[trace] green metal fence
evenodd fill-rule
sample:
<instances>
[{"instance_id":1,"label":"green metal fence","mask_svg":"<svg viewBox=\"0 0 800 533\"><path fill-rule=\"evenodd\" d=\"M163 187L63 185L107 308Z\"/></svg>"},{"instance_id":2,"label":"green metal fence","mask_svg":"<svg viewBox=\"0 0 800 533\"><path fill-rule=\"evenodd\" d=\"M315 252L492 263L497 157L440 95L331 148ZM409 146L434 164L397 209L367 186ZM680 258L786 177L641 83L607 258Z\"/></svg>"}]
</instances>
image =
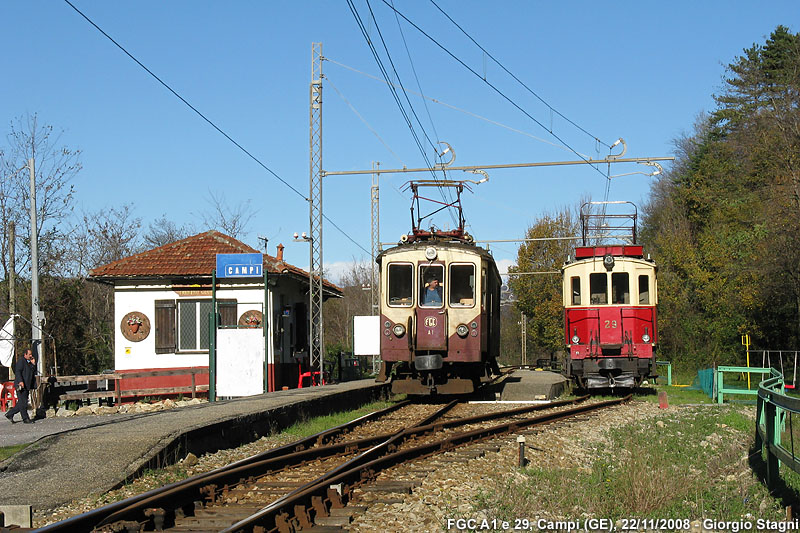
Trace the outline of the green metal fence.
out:
<instances>
[{"instance_id":1,"label":"green metal fence","mask_svg":"<svg viewBox=\"0 0 800 533\"><path fill-rule=\"evenodd\" d=\"M755 449L761 452L765 450L767 461L766 483L770 489L774 488L779 478L779 467L780 461L796 472L800 474L800 457L796 454L800 452L800 426L798 430L798 439L794 439L793 417L800 412L800 398L791 397L785 394L784 381L783 375L775 369L770 369L770 376L759 384L757 395ZM794 446L796 440L798 449Z\"/></svg>"},{"instance_id":2,"label":"green metal fence","mask_svg":"<svg viewBox=\"0 0 800 533\"><path fill-rule=\"evenodd\" d=\"M739 387L725 386L724 377L726 373L733 374L748 374L748 384L749 382L749 374L757 373L758 374L769 374L773 369L769 368L753 367L725 366L718 366L715 371L715 377L714 390L716 391L717 403L723 404L723 394L734 394L755 396L759 393L757 388L745 389Z\"/></svg>"},{"instance_id":3,"label":"green metal fence","mask_svg":"<svg viewBox=\"0 0 800 533\"><path fill-rule=\"evenodd\" d=\"M657 367L666 367L667 375L667 385L670 386L672 385L672 366L670 361L656 361Z\"/></svg>"}]
</instances>

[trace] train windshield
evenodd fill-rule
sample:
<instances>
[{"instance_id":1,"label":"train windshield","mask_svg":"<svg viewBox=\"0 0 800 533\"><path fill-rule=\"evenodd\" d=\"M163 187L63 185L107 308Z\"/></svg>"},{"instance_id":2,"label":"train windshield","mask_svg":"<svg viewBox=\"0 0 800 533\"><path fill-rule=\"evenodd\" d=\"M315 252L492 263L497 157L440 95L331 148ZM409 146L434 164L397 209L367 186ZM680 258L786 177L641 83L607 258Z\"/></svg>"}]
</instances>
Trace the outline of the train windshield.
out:
<instances>
[{"instance_id":1,"label":"train windshield","mask_svg":"<svg viewBox=\"0 0 800 533\"><path fill-rule=\"evenodd\" d=\"M606 273L592 273L590 276L590 301L591 305L603 305L607 304L607 289L608 282Z\"/></svg>"},{"instance_id":2,"label":"train windshield","mask_svg":"<svg viewBox=\"0 0 800 533\"><path fill-rule=\"evenodd\" d=\"M639 305L650 305L649 288L649 277L646 275L640 275L638 279L639 295Z\"/></svg>"},{"instance_id":3,"label":"train windshield","mask_svg":"<svg viewBox=\"0 0 800 533\"><path fill-rule=\"evenodd\" d=\"M413 266L410 264L390 264L388 270L388 302L390 306L411 306L413 297Z\"/></svg>"},{"instance_id":4,"label":"train windshield","mask_svg":"<svg viewBox=\"0 0 800 533\"><path fill-rule=\"evenodd\" d=\"M441 307L443 304L444 269L443 265L424 265L420 267L420 279L421 283L420 292L420 305L424 307Z\"/></svg>"},{"instance_id":5,"label":"train windshield","mask_svg":"<svg viewBox=\"0 0 800 533\"><path fill-rule=\"evenodd\" d=\"M451 306L460 307L473 307L475 300L475 266L471 264L450 264L450 278L449 283L450 297L449 302Z\"/></svg>"},{"instance_id":6,"label":"train windshield","mask_svg":"<svg viewBox=\"0 0 800 533\"><path fill-rule=\"evenodd\" d=\"M630 304L629 277L628 273L624 272L612 273L612 304Z\"/></svg>"}]
</instances>

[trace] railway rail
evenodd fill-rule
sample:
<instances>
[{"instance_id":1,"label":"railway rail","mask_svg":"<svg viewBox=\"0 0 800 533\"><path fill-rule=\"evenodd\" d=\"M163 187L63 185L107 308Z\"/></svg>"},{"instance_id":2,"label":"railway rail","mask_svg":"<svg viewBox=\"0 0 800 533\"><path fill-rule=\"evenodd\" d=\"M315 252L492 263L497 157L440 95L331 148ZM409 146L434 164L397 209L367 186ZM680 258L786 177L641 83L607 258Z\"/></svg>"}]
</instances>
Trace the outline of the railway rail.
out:
<instances>
[{"instance_id":1,"label":"railway rail","mask_svg":"<svg viewBox=\"0 0 800 533\"><path fill-rule=\"evenodd\" d=\"M459 418L444 416L459 403L455 400L431 412L419 413L413 422L400 417L401 428L390 428L381 419L415 406L407 401L312 436L253 456L230 465L40 528L43 532L81 531L139 531L143 530L248 532L295 531L312 527L317 522L323 523L333 515L340 514L356 493L367 489L382 471L403 463L534 426L558 421L622 403L631 397L590 404L581 398ZM528 416L542 410L549 410L544 415Z\"/></svg>"}]
</instances>

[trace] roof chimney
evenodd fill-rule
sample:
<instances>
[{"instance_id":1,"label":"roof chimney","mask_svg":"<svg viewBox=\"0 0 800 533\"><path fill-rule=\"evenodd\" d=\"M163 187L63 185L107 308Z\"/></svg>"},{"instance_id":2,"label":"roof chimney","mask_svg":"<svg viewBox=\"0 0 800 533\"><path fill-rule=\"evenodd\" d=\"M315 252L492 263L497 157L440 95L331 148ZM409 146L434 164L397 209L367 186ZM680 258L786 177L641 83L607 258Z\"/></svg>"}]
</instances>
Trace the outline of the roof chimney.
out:
<instances>
[{"instance_id":1,"label":"roof chimney","mask_svg":"<svg viewBox=\"0 0 800 533\"><path fill-rule=\"evenodd\" d=\"M284 246L282 243L277 246L277 260L279 261L283 261L283 258Z\"/></svg>"}]
</instances>

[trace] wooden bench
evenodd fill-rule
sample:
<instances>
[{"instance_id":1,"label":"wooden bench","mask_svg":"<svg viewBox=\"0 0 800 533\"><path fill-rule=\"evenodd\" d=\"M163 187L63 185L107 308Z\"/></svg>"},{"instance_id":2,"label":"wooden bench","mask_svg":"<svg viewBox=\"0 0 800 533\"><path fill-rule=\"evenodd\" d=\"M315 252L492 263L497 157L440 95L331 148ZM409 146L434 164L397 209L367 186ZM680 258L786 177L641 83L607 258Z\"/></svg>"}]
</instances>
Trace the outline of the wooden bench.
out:
<instances>
[{"instance_id":1,"label":"wooden bench","mask_svg":"<svg viewBox=\"0 0 800 533\"><path fill-rule=\"evenodd\" d=\"M196 375L208 374L208 368L190 368L186 369L164 370L104 374L94 375L50 376L42 380L59 390L67 390L58 394L58 401L80 401L105 398L119 404L124 397L156 396L180 394L191 394L191 398L196 398L198 392L206 392L210 389L208 385L197 385ZM162 376L176 376L178 375L191 375L191 385L173 387L138 389L120 389L121 379ZM108 381L106 389L102 391L97 384L101 381Z\"/></svg>"}]
</instances>

